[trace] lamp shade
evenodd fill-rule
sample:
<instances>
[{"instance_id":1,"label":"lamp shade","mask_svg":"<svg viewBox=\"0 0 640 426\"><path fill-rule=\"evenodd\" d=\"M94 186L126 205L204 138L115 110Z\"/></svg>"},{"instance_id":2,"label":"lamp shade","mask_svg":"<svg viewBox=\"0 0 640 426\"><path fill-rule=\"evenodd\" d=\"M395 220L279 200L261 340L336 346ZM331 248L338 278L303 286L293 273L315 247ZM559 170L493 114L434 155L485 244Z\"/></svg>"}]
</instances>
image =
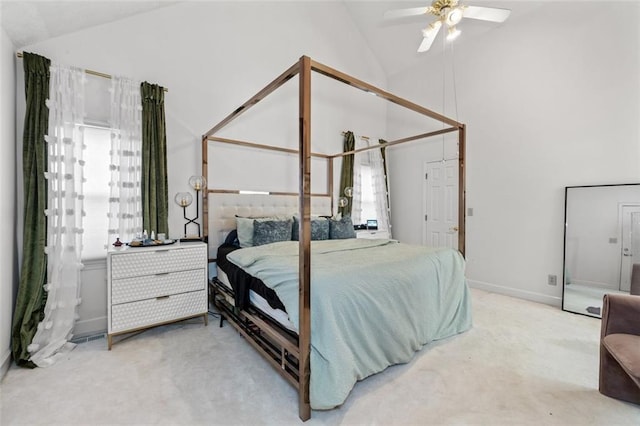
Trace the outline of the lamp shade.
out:
<instances>
[{"instance_id":1,"label":"lamp shade","mask_svg":"<svg viewBox=\"0 0 640 426\"><path fill-rule=\"evenodd\" d=\"M344 191L344 195L347 197L352 197L353 195L353 191L354 191L353 187L345 187Z\"/></svg>"},{"instance_id":2,"label":"lamp shade","mask_svg":"<svg viewBox=\"0 0 640 426\"><path fill-rule=\"evenodd\" d=\"M460 35L461 31L454 26L453 26L449 28L447 37L446 38L447 41L452 41L454 40Z\"/></svg>"},{"instance_id":3,"label":"lamp shade","mask_svg":"<svg viewBox=\"0 0 640 426\"><path fill-rule=\"evenodd\" d=\"M189 179L189 184L194 190L198 191L203 190L206 186L207 183L205 178L202 176L191 176Z\"/></svg>"},{"instance_id":4,"label":"lamp shade","mask_svg":"<svg viewBox=\"0 0 640 426\"><path fill-rule=\"evenodd\" d=\"M179 206L184 207L188 207L193 202L193 198L191 194L187 192L179 192L175 195L174 200Z\"/></svg>"}]
</instances>

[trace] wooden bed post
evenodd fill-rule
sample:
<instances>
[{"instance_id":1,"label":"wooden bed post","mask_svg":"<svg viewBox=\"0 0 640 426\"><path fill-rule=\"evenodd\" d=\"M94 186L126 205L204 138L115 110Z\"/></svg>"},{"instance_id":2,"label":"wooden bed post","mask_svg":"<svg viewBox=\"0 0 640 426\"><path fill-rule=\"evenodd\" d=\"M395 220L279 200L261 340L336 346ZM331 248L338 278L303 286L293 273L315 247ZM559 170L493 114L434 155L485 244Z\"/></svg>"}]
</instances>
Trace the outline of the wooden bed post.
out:
<instances>
[{"instance_id":1,"label":"wooden bed post","mask_svg":"<svg viewBox=\"0 0 640 426\"><path fill-rule=\"evenodd\" d=\"M334 205L334 180L333 176L334 166L334 157L328 157L327 160L327 180L328 178L327 187L327 192L330 197L331 201L331 215L333 215L334 209L333 211Z\"/></svg>"},{"instance_id":2,"label":"wooden bed post","mask_svg":"<svg viewBox=\"0 0 640 426\"><path fill-rule=\"evenodd\" d=\"M299 416L301 420L306 421L311 417L310 396L309 386L310 382L311 311L310 302L310 289L311 255L310 251L311 229L310 217L311 167L311 66L310 57L302 56L299 62L299 132L300 136L299 145L299 206L300 210L299 233L299 368Z\"/></svg>"},{"instance_id":3,"label":"wooden bed post","mask_svg":"<svg viewBox=\"0 0 640 426\"><path fill-rule=\"evenodd\" d=\"M458 202L459 210L458 219L459 223L458 244L458 248L462 255L465 257L466 213L466 169L465 165L466 155L466 124L461 124L459 128L459 143L458 150L459 152L458 156L459 162L459 183Z\"/></svg>"},{"instance_id":4,"label":"wooden bed post","mask_svg":"<svg viewBox=\"0 0 640 426\"><path fill-rule=\"evenodd\" d=\"M208 190L209 186L208 167L208 140L206 136L203 136L202 139L201 153L202 157L202 175L205 179L207 184L205 186L202 191L203 203L202 209L203 215L203 240L208 244L208 234L209 220L208 212L209 208L208 203ZM209 257L209 252L207 249L207 257Z\"/></svg>"}]
</instances>

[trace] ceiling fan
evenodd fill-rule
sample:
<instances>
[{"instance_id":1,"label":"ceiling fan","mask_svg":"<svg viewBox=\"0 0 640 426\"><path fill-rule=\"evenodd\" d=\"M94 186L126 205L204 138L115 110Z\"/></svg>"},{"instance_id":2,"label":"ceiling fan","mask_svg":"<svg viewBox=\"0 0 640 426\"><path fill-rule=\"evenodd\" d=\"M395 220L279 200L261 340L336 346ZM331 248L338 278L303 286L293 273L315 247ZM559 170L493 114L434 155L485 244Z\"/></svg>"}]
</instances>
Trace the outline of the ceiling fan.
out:
<instances>
[{"instance_id":1,"label":"ceiling fan","mask_svg":"<svg viewBox=\"0 0 640 426\"><path fill-rule=\"evenodd\" d=\"M429 50L439 31L443 24L447 26L447 40L453 40L459 36L460 30L455 26L464 18L468 18L501 23L506 20L511 11L508 9L473 6L460 5L458 0L434 0L430 6L426 7L411 8L394 10L386 12L384 16L385 19L393 19L421 15L434 15L437 19L430 23L428 27L422 30L423 35L423 39L417 51L424 52Z\"/></svg>"}]
</instances>

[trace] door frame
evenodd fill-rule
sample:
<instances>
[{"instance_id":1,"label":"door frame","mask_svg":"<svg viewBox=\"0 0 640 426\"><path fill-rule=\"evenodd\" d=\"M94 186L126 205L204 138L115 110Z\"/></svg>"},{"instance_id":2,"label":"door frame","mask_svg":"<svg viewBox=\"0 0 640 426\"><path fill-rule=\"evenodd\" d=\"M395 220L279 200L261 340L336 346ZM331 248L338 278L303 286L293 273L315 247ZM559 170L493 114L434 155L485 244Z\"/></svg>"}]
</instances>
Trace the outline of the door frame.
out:
<instances>
[{"instance_id":1,"label":"door frame","mask_svg":"<svg viewBox=\"0 0 640 426\"><path fill-rule=\"evenodd\" d=\"M617 289L620 291L631 291L629 290L622 290L623 267L624 259L623 247L624 235L624 212L625 208L629 207L636 208L640 209L640 203L636 202L619 202L618 205L618 234L620 237L620 247L619 276ZM631 284L631 276L630 278L629 284ZM632 263L633 266L633 260Z\"/></svg>"},{"instance_id":2,"label":"door frame","mask_svg":"<svg viewBox=\"0 0 640 426\"><path fill-rule=\"evenodd\" d=\"M458 246L457 250L465 257L465 220L466 216L465 213L466 207L465 203L466 195L464 164L464 159L461 149L458 157L454 157L446 159L430 161L425 160L423 163L423 175L424 179L422 182L422 216L422 244L426 245L425 236L426 234L427 220L425 220L427 197L427 180L425 175L429 163L436 163L446 161L456 161L458 170L458 189L457 193L458 225Z\"/></svg>"}]
</instances>

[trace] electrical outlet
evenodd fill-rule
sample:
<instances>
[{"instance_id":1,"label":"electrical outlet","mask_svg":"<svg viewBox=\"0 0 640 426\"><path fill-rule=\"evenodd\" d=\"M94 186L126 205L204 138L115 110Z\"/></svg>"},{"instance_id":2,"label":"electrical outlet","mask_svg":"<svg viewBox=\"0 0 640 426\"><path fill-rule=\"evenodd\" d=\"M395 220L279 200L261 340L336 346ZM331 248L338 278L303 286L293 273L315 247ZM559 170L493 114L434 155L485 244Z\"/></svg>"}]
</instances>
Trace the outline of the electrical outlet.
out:
<instances>
[{"instance_id":1,"label":"electrical outlet","mask_svg":"<svg viewBox=\"0 0 640 426\"><path fill-rule=\"evenodd\" d=\"M555 286L557 285L557 276L555 275L548 275L548 285Z\"/></svg>"}]
</instances>

